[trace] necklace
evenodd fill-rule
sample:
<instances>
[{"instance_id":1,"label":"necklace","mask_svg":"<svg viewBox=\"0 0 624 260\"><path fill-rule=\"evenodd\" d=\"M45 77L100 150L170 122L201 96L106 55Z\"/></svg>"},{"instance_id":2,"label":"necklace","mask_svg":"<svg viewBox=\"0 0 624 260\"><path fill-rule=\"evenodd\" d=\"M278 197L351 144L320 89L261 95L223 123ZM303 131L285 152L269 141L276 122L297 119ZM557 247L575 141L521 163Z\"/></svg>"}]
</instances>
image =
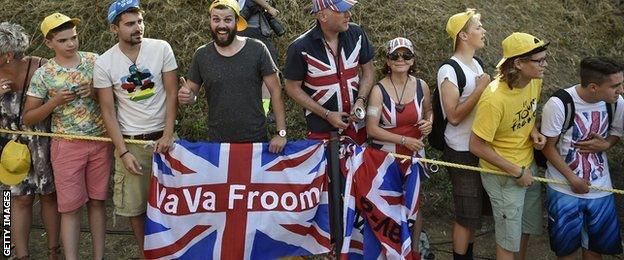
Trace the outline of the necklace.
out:
<instances>
[{"instance_id":1,"label":"necklace","mask_svg":"<svg viewBox=\"0 0 624 260\"><path fill-rule=\"evenodd\" d=\"M401 104L403 95L404 95L407 84L409 81L409 75L403 87L401 94L399 98L398 92L395 85L392 80L392 77L390 77L390 80L393 87L395 91L396 97L400 99L398 101L395 105L395 107L398 113L402 113L405 108L405 104Z\"/></svg>"}]
</instances>

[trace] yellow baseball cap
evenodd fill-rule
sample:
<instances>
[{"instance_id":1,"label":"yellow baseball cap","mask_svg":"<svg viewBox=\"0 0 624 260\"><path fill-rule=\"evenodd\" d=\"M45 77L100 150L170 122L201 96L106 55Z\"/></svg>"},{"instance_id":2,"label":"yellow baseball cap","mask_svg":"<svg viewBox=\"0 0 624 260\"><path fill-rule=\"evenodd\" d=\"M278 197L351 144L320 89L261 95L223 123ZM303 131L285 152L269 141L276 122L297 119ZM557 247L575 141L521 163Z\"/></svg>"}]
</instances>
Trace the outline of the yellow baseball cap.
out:
<instances>
[{"instance_id":1,"label":"yellow baseball cap","mask_svg":"<svg viewBox=\"0 0 624 260\"><path fill-rule=\"evenodd\" d=\"M63 14L57 12L50 15L45 18L41 24L41 30L45 38L46 37L47 37L48 32L53 29L67 22L72 22L77 27L80 23L80 19L76 18L71 18Z\"/></svg>"},{"instance_id":2,"label":"yellow baseball cap","mask_svg":"<svg viewBox=\"0 0 624 260\"><path fill-rule=\"evenodd\" d=\"M237 27L237 31L242 31L246 29L247 27L247 23L245 19L240 15L240 7L237 1L235 0L215 0L209 7L209 12L211 12L214 7L221 5L226 6L234 10L234 11L238 18Z\"/></svg>"},{"instance_id":3,"label":"yellow baseball cap","mask_svg":"<svg viewBox=\"0 0 624 260\"><path fill-rule=\"evenodd\" d=\"M532 35L525 33L518 32L514 32L502 41L503 54L503 58L499 62L496 67L499 68L507 59L527 54L539 48L543 47L545 48L549 43L542 40Z\"/></svg>"},{"instance_id":4,"label":"yellow baseball cap","mask_svg":"<svg viewBox=\"0 0 624 260\"><path fill-rule=\"evenodd\" d=\"M448 19L446 27L446 31L450 37L453 41L453 49L455 49L456 39L458 34L469 20L476 14L476 9L469 8L464 12L455 14Z\"/></svg>"},{"instance_id":5,"label":"yellow baseball cap","mask_svg":"<svg viewBox=\"0 0 624 260\"><path fill-rule=\"evenodd\" d=\"M2 153L0 157L0 182L8 186L16 185L23 181L30 169L31 163L31 155L26 145L18 143L12 140L6 144L2 150Z\"/></svg>"}]
</instances>

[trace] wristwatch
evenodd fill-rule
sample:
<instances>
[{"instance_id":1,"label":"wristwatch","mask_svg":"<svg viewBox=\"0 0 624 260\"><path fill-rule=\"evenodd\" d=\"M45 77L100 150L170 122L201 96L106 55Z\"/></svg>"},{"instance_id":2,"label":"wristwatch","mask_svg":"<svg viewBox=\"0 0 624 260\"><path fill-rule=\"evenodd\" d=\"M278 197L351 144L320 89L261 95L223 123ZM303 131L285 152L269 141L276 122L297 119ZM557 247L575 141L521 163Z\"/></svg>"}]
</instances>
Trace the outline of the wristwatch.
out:
<instances>
[{"instance_id":1,"label":"wristwatch","mask_svg":"<svg viewBox=\"0 0 624 260\"><path fill-rule=\"evenodd\" d=\"M279 131L278 134L279 136L285 138L287 133L286 134L286 130L283 129Z\"/></svg>"}]
</instances>

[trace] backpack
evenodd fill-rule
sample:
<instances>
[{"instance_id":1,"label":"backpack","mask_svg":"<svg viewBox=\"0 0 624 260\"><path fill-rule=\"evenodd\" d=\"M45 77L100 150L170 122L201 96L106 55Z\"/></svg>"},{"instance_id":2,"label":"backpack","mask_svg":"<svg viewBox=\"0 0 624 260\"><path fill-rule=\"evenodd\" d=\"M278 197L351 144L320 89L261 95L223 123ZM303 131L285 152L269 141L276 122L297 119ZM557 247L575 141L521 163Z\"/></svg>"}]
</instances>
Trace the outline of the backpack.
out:
<instances>
[{"instance_id":1,"label":"backpack","mask_svg":"<svg viewBox=\"0 0 624 260\"><path fill-rule=\"evenodd\" d=\"M439 88L434 88L431 101L432 102L433 114L434 115L431 133L428 136L428 141L429 145L438 150L443 151L446 146L444 133L448 122L447 118L443 116ZM459 93L461 97L466 84L466 77L459 63L453 59L446 59L439 67L439 68L447 64L451 66L456 74ZM484 67L483 61L479 58L475 56L474 58L483 69Z\"/></svg>"},{"instance_id":2,"label":"backpack","mask_svg":"<svg viewBox=\"0 0 624 260\"><path fill-rule=\"evenodd\" d=\"M562 126L561 132L557 138L556 144L557 144L561 136L567 132L572 126L574 118L575 112L575 106L572 97L569 92L564 89L558 89L551 97L559 99L563 103L564 107L564 122ZM546 167L547 160L541 150L534 149L534 160L538 166L542 167ZM605 103L608 117L608 129L610 129L613 117L613 114L616 109L617 102L615 103Z\"/></svg>"}]
</instances>

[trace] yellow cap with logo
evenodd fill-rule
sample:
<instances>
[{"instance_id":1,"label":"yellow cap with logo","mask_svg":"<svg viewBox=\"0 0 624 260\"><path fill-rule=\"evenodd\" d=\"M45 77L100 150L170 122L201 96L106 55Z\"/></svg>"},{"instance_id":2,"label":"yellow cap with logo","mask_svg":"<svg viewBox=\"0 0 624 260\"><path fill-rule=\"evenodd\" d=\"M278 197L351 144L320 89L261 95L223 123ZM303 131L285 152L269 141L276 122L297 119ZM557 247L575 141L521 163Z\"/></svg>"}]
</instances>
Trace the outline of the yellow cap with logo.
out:
<instances>
[{"instance_id":1,"label":"yellow cap with logo","mask_svg":"<svg viewBox=\"0 0 624 260\"><path fill-rule=\"evenodd\" d=\"M541 47L546 47L549 43L542 40L532 35L525 33L518 32L514 32L509 36L505 38L502 42L503 54L503 58L499 62L496 67L499 68L507 59L527 54Z\"/></svg>"},{"instance_id":2,"label":"yellow cap with logo","mask_svg":"<svg viewBox=\"0 0 624 260\"><path fill-rule=\"evenodd\" d=\"M57 12L50 15L45 18L41 24L41 30L44 36L45 37L46 37L50 30L51 30L67 22L72 22L77 27L80 23L80 19L76 18L71 18L63 14Z\"/></svg>"}]
</instances>

